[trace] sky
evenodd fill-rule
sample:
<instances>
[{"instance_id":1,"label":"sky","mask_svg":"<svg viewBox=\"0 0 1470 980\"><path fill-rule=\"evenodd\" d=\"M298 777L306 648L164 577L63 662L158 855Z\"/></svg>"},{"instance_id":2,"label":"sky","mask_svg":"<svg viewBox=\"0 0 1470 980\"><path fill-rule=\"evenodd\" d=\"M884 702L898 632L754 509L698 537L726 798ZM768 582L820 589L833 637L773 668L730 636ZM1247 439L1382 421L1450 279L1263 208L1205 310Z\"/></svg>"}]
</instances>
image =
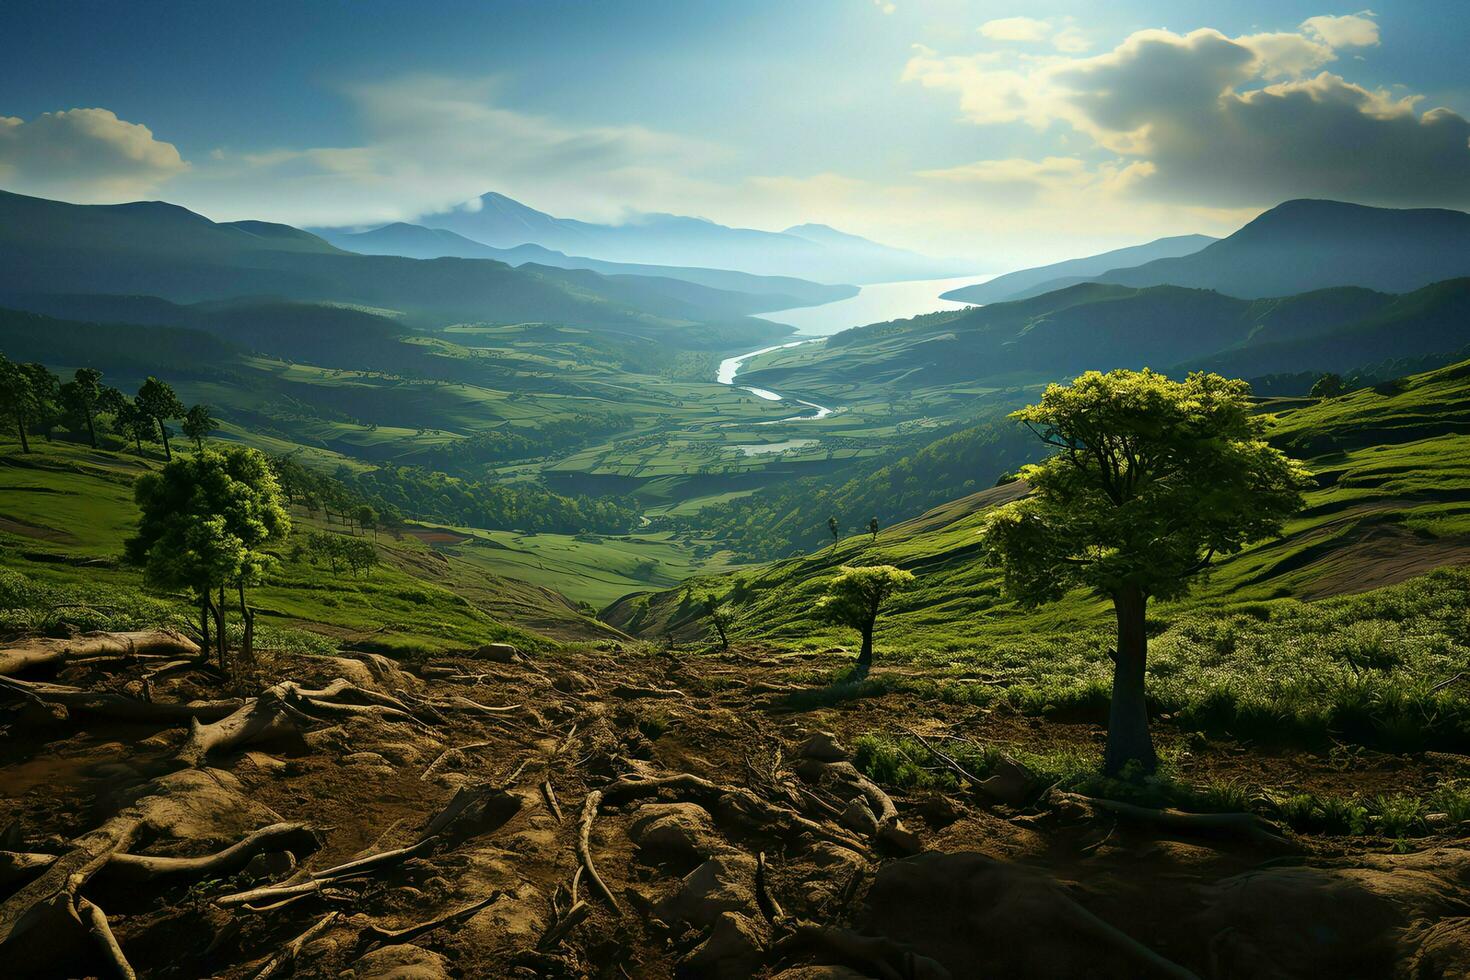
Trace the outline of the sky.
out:
<instances>
[{"instance_id":1,"label":"sky","mask_svg":"<svg viewBox=\"0 0 1470 980\"><path fill-rule=\"evenodd\" d=\"M1470 1L1386 0L1369 9L1332 6L1332 0L1112 0L1108 3L980 0L523 0L401 3L372 0L141 3L12 0L0 6L0 188L83 203L168 199L220 220L255 218L304 225L370 225L446 209L492 189L556 215L615 222L640 212L674 212L764 230L815 221L929 254L972 258L981 272L1190 232L1226 234L1266 208L1292 197L1327 197L1385 206L1470 208Z\"/></svg>"}]
</instances>

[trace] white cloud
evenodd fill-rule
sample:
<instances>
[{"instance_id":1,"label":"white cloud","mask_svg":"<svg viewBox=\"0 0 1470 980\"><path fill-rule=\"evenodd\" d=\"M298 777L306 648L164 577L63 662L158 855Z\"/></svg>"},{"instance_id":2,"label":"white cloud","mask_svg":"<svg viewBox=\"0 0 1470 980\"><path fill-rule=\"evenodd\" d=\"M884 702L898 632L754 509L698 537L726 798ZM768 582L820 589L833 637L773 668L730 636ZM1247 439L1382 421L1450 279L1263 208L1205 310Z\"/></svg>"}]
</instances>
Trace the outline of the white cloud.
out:
<instances>
[{"instance_id":1,"label":"white cloud","mask_svg":"<svg viewBox=\"0 0 1470 980\"><path fill-rule=\"evenodd\" d=\"M896 5L888 0L873 0L873 4L885 15L890 15L896 12Z\"/></svg>"},{"instance_id":2,"label":"white cloud","mask_svg":"<svg viewBox=\"0 0 1470 980\"><path fill-rule=\"evenodd\" d=\"M173 144L157 140L146 126L121 120L112 111L101 108L79 108L42 114L29 121L0 115L0 184L13 191L89 203L130 200L148 194L189 167Z\"/></svg>"},{"instance_id":3,"label":"white cloud","mask_svg":"<svg viewBox=\"0 0 1470 980\"><path fill-rule=\"evenodd\" d=\"M360 145L224 154L181 186L184 201L229 202L211 212L236 217L271 215L305 225L404 220L453 206L493 189L534 203L555 201L564 213L610 220L633 208L655 208L661 192L675 198L700 181L690 177L724 156L718 146L633 125L572 126L550 118L514 111L496 103L496 81L417 76L344 88L367 135Z\"/></svg>"},{"instance_id":4,"label":"white cloud","mask_svg":"<svg viewBox=\"0 0 1470 980\"><path fill-rule=\"evenodd\" d=\"M1171 200L1231 208L1273 204L1289 196L1329 196L1383 204L1470 205L1470 121L1445 108L1419 113L1416 96L1398 97L1355 84L1320 68L1336 59L1338 46L1361 46L1378 35L1367 13L1347 18L1312 19L1301 31L1231 37L1206 28L1181 35L1165 30L1138 31L1109 52L1087 58L1011 56L1001 52L949 56L920 48L909 61L904 78L957 96L964 115L977 124L1024 123L1047 133L1058 122L1090 139L1096 148L1151 167L1112 189L1145 192Z\"/></svg>"},{"instance_id":5,"label":"white cloud","mask_svg":"<svg viewBox=\"0 0 1470 980\"><path fill-rule=\"evenodd\" d=\"M994 40L1012 42L1036 42L1046 40L1052 27L1048 21L1022 16L1014 16L990 20L981 25L979 31L984 37Z\"/></svg>"},{"instance_id":6,"label":"white cloud","mask_svg":"<svg viewBox=\"0 0 1470 980\"><path fill-rule=\"evenodd\" d=\"M1318 16L1307 19L1301 26L1303 31L1333 48L1375 46L1379 44L1379 27L1372 18L1376 16L1372 10L1365 10L1358 14L1341 16Z\"/></svg>"}]
</instances>

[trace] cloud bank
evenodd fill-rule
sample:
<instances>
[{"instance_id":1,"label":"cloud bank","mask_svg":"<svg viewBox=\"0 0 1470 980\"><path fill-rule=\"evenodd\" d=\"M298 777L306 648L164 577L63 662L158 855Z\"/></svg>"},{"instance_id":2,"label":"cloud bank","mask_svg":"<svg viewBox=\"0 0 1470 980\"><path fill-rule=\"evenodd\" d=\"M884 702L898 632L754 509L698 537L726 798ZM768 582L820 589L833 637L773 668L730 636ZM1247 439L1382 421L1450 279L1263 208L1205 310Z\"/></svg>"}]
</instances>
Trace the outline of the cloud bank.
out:
<instances>
[{"instance_id":1,"label":"cloud bank","mask_svg":"<svg viewBox=\"0 0 1470 980\"><path fill-rule=\"evenodd\" d=\"M1225 208L1264 207L1295 196L1333 197L1392 206L1470 204L1470 121L1445 107L1420 111L1421 97L1367 88L1325 69L1344 51L1379 44L1377 24L1366 14L1310 18L1297 31L1230 36L1206 27L1183 35L1163 30L1137 31L1111 51L1092 57L1016 57L1002 50L955 56L922 49L906 65L905 79L956 95L967 119L984 126L1023 123L1043 132L1065 126L1087 138L1089 169L1101 179L1106 168L1134 173L1116 189L1158 200ZM951 178L984 171L983 163L927 175ZM1105 165L1092 162L1106 153L1116 157ZM1076 183L1075 173L1050 184Z\"/></svg>"},{"instance_id":2,"label":"cloud bank","mask_svg":"<svg viewBox=\"0 0 1470 980\"><path fill-rule=\"evenodd\" d=\"M114 201L144 196L189 168L173 144L157 140L146 126L121 120L111 111L100 108L78 108L41 114L29 121L0 115L0 184L14 191L41 196L56 196L83 203Z\"/></svg>"}]
</instances>

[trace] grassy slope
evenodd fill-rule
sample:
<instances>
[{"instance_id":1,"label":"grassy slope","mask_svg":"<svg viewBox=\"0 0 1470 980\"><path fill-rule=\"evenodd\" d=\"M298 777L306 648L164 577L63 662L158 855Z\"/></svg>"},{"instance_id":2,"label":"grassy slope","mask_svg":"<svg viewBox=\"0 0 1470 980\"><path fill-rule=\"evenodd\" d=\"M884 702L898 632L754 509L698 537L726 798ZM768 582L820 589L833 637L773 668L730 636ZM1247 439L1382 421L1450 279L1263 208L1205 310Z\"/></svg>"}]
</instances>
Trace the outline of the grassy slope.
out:
<instances>
[{"instance_id":1,"label":"grassy slope","mask_svg":"<svg viewBox=\"0 0 1470 980\"><path fill-rule=\"evenodd\" d=\"M561 639L594 639L617 634L584 615L562 595L540 584L508 579L489 571L482 565L441 553L415 536L380 533L378 543L382 565L366 578L286 560L269 585L254 590L253 599L266 623L308 629L336 637L401 650L451 650L506 637L533 644L541 641L526 631ZM45 584L66 589L134 592L142 582L137 570L119 566L116 559L137 517L131 494L132 479L154 463L131 456L37 440L34 454L21 456L13 443L0 443L0 565ZM300 513L293 518L302 530L321 527L312 518Z\"/></svg>"},{"instance_id":2,"label":"grassy slope","mask_svg":"<svg viewBox=\"0 0 1470 980\"><path fill-rule=\"evenodd\" d=\"M1462 435L1470 420L1470 366L1468 362L1325 403L1281 406L1271 423L1271 439L1308 462L1323 486L1308 495L1308 506L1288 527L1284 539L1261 543L1223 561L1188 600L1151 610L1158 620L1204 605L1240 605L1287 597L1314 598L1389 585L1441 566L1470 559L1470 449ZM627 597L607 611L609 622L648 635L703 636L706 629L688 593L705 589L729 595L740 613L736 631L744 636L812 647L851 642L851 636L813 621L810 608L838 565L890 563L916 571L918 587L896 600L878 627L879 646L920 656L991 649L1028 636L1104 626L1111 620L1107 604L1080 593L1035 612L1023 613L1000 594L998 575L978 560L977 533L987 508L1013 498L1019 487L1010 486L972 495L880 532L875 543L864 535L812 554L716 578L701 579L673 592Z\"/></svg>"}]
</instances>

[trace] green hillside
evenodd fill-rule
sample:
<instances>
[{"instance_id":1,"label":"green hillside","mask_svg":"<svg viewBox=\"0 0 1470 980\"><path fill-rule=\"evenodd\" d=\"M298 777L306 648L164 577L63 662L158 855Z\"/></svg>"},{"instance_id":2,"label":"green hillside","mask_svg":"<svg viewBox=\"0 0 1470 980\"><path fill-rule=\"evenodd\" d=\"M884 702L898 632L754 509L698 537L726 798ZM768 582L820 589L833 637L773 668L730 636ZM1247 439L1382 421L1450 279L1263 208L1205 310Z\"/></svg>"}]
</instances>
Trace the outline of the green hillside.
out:
<instances>
[{"instance_id":1,"label":"green hillside","mask_svg":"<svg viewBox=\"0 0 1470 980\"><path fill-rule=\"evenodd\" d=\"M296 645L318 635L338 643L388 650L405 656L465 648L500 639L535 645L547 639L592 640L619 636L547 584L559 581L549 574L534 582L529 576L505 577L481 562L468 560L435 547L439 539L458 540L463 535L421 527L381 531L376 538L380 564L365 577L292 558L291 541L280 549L281 570L251 597L273 642ZM132 498L132 481L158 463L135 456L37 440L32 454L20 455L14 442L0 441L0 566L25 578L42 603L29 614L41 617L31 628L44 628L45 603L70 603L109 628L127 628L131 608L141 617L164 615L173 620L193 616L180 596L146 600L138 570L120 564L123 540L136 528L137 510ZM298 533L344 530L296 506L292 516Z\"/></svg>"},{"instance_id":2,"label":"green hillside","mask_svg":"<svg viewBox=\"0 0 1470 980\"><path fill-rule=\"evenodd\" d=\"M1068 377L1087 369L1204 367L1234 376L1253 377L1286 372L1349 370L1385 360L1455 352L1470 341L1470 279L1454 279L1398 296L1350 286L1270 299L1244 300L1213 291L1168 285L1143 287L1086 283L1023 300L866 326L842 333L821 344L775 352L754 360L742 377L759 386L793 388L832 398L880 399L898 392L938 406L975 384L1022 385Z\"/></svg>"},{"instance_id":3,"label":"green hillside","mask_svg":"<svg viewBox=\"0 0 1470 980\"><path fill-rule=\"evenodd\" d=\"M1271 402L1270 441L1307 461L1320 483L1282 540L1262 542L1221 562L1191 598L1151 611L1161 624L1202 606L1251 607L1288 599L1312 599L1379 588L1470 559L1470 454L1463 437L1470 419L1470 361L1322 403ZM879 624L879 646L904 657L926 659L962 655L966 664L986 660L1012 644L1059 632L1098 630L1110 624L1109 605L1079 593L1037 612L1024 612L1001 596L998 573L978 559L978 530L988 509L1025 491L1016 482L966 496L879 532L874 542L865 534L848 535L839 545L727 576L697 579L676 590L627 597L606 611L605 618L618 627L648 635L705 636L707 627L691 595L709 591L728 597L739 613L735 632L749 639L820 649L852 638L812 619L813 602L838 565L891 564L914 571L919 587L900 596Z\"/></svg>"}]
</instances>

